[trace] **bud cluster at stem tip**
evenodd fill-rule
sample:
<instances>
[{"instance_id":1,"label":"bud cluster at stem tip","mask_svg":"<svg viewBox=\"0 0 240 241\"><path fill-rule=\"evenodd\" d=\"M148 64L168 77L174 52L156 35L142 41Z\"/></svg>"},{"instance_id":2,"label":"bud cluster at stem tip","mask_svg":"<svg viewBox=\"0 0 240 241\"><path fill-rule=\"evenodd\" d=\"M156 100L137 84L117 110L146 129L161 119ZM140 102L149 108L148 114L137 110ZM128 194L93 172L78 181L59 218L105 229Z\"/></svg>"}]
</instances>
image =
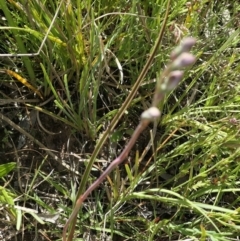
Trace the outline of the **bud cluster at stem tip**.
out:
<instances>
[{"instance_id":1,"label":"bud cluster at stem tip","mask_svg":"<svg viewBox=\"0 0 240 241\"><path fill-rule=\"evenodd\" d=\"M183 39L179 46L176 47L172 52L170 56L171 60L167 67L163 73L160 77L157 83L156 90L153 102L153 106L157 106L167 92L172 91L179 83L183 77L184 73L182 69L186 67L190 66L195 63L196 59L195 56L190 53L190 51L192 47L196 42L195 38L189 37L185 37L187 38Z\"/></svg>"}]
</instances>

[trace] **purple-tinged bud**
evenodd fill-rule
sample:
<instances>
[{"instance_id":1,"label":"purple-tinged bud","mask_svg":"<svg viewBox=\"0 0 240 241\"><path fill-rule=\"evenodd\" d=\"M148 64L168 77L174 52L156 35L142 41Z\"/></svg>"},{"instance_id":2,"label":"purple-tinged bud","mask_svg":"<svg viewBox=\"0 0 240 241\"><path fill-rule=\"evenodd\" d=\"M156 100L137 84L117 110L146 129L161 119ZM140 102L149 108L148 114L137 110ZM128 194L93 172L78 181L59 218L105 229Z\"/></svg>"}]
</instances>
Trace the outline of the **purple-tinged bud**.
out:
<instances>
[{"instance_id":1,"label":"purple-tinged bud","mask_svg":"<svg viewBox=\"0 0 240 241\"><path fill-rule=\"evenodd\" d=\"M166 76L163 82L161 82L157 83L157 92L164 93L168 92L174 89L178 84L182 78L184 73L185 72L178 70L174 70L176 71L171 71L168 76Z\"/></svg>"},{"instance_id":2,"label":"purple-tinged bud","mask_svg":"<svg viewBox=\"0 0 240 241\"><path fill-rule=\"evenodd\" d=\"M173 90L176 86L177 88L177 86L181 80L183 76L184 72L179 70L174 70L176 71L172 71L169 76L168 80L167 89L169 91Z\"/></svg>"},{"instance_id":3,"label":"purple-tinged bud","mask_svg":"<svg viewBox=\"0 0 240 241\"><path fill-rule=\"evenodd\" d=\"M187 52L181 54L177 57L178 58L174 60L171 67L173 70L176 69L183 68L191 65L195 63L196 59L192 54L188 53L185 53Z\"/></svg>"},{"instance_id":4,"label":"purple-tinged bud","mask_svg":"<svg viewBox=\"0 0 240 241\"><path fill-rule=\"evenodd\" d=\"M196 42L196 39L191 37L187 37L183 39L181 43L183 50L183 52L189 52L193 46Z\"/></svg>"},{"instance_id":5,"label":"purple-tinged bud","mask_svg":"<svg viewBox=\"0 0 240 241\"><path fill-rule=\"evenodd\" d=\"M141 119L143 120L147 120L152 121L160 117L161 113L159 109L156 107L151 107L145 111L141 114Z\"/></svg>"},{"instance_id":6,"label":"purple-tinged bud","mask_svg":"<svg viewBox=\"0 0 240 241\"><path fill-rule=\"evenodd\" d=\"M171 59L174 60L179 56L180 56L180 54L185 52L189 52L194 44L196 43L196 39L191 37L187 37L182 40L181 44L174 49L171 54Z\"/></svg>"}]
</instances>

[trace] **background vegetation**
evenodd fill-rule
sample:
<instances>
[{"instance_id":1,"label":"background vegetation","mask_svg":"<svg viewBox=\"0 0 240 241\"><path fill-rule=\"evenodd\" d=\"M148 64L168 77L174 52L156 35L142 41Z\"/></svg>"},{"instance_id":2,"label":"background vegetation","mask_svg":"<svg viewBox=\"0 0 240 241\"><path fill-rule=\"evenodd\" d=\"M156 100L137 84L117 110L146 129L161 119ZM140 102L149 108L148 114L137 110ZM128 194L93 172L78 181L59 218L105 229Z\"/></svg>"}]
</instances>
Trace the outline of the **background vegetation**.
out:
<instances>
[{"instance_id":1,"label":"background vegetation","mask_svg":"<svg viewBox=\"0 0 240 241\"><path fill-rule=\"evenodd\" d=\"M140 114L150 106L155 87L155 81L168 62L171 51L185 36L193 36L198 40L193 52L197 59L195 65L185 73L184 79L178 87L166 97L159 108L163 112L155 133L152 125L142 134L125 163L112 173L85 203L79 214L74 240L237 240L240 228L239 199L239 160L240 156L239 139L240 115L239 80L239 25L240 3L236 1L200 1L172 0L167 23L161 45L153 63L130 106L96 156L94 164L89 164L92 154L107 128L131 90L150 54L159 33L165 14L167 1L128 1L118 0L90 1L64 0L60 1L8 0L0 2L1 43L0 48L0 136L1 140L0 153L0 237L6 240L61 240L63 227L72 210L79 188L83 190L93 182L113 159L121 152L138 123ZM90 175L83 171L90 169Z\"/></svg>"}]
</instances>

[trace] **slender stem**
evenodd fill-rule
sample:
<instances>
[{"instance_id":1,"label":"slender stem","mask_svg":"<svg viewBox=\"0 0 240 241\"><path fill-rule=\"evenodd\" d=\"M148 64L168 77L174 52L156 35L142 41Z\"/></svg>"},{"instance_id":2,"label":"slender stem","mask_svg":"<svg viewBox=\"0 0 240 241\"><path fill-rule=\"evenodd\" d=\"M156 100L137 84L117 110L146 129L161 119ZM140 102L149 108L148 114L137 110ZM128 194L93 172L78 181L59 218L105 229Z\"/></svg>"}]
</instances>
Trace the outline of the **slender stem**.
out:
<instances>
[{"instance_id":1,"label":"slender stem","mask_svg":"<svg viewBox=\"0 0 240 241\"><path fill-rule=\"evenodd\" d=\"M103 145L107 139L108 136L113 130L124 113L131 103L132 100L136 94L151 65L158 50L162 39L167 22L170 6L171 0L168 0L165 14L161 29L159 35L152 52L149 57L146 63L127 98L124 102L119 110L116 115L111 122L107 130L103 135L99 142L98 142L92 155L88 165L83 175L84 176L88 176L91 170L92 165L98 154ZM80 184L80 187L77 194L77 198L78 198L72 213L69 218L64 227L63 232L63 241L66 241L66 232L70 224L72 223L69 236L67 241L72 241L73 236L76 222L77 214L80 208L82 203L87 197L106 177L110 172L126 158L128 154L135 142L137 138L142 131L141 128L145 129L149 122L145 120L140 123L136 130L137 132L137 137L134 139L134 135L128 144L120 156L112 162L106 170L102 174L99 179L96 180L87 190L82 196L81 194L83 192L87 182L88 181L83 179ZM131 142L132 139L135 140Z\"/></svg>"},{"instance_id":2,"label":"slender stem","mask_svg":"<svg viewBox=\"0 0 240 241\"><path fill-rule=\"evenodd\" d=\"M104 132L102 137L97 144L92 154L88 165L84 173L84 176L88 176L91 170L93 163L95 160L99 152L107 139L109 135L114 129L118 122L121 118L125 111L129 106L130 105L132 100L136 94L138 90L138 89L147 73L159 48L163 35L167 22L170 6L171 0L168 0L164 19L160 30L159 35L152 52L149 57L137 80L132 88L130 93L113 119L110 124L107 130ZM78 192L77 197L79 197L83 192L85 188L87 180L82 180Z\"/></svg>"},{"instance_id":3,"label":"slender stem","mask_svg":"<svg viewBox=\"0 0 240 241\"><path fill-rule=\"evenodd\" d=\"M142 120L137 127L134 132L129 142L120 155L113 161L111 163L107 168L100 176L99 178L94 181L84 193L84 194L79 197L77 201L74 209L72 213L66 223L63 230L63 241L66 241L66 232L71 222L75 223L76 217L82 204L87 198L91 192L97 188L109 174L110 173L119 165L123 162L128 155L139 136L142 132L148 125L150 121L146 120ZM72 238L73 233L71 231L68 240L71 240Z\"/></svg>"}]
</instances>

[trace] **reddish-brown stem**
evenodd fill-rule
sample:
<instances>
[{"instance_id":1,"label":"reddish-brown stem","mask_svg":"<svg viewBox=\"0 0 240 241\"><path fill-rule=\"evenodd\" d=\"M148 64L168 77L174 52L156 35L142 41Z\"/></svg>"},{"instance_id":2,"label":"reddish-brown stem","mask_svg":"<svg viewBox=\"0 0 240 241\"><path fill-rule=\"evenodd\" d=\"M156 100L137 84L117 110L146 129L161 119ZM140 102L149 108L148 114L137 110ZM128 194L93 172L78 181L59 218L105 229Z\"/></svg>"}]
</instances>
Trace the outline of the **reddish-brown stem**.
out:
<instances>
[{"instance_id":1,"label":"reddish-brown stem","mask_svg":"<svg viewBox=\"0 0 240 241\"><path fill-rule=\"evenodd\" d=\"M100 176L99 178L95 180L95 182L90 185L88 189L84 192L84 194L79 197L77 201L73 211L65 225L63 231L63 241L66 241L66 233L69 226L71 222L75 220L80 208L81 208L82 203L86 200L90 193L98 187L109 174L110 173L119 165L123 162L128 155L133 146L141 133L148 125L150 121L148 120L141 120L141 121L138 126L135 130L129 142L125 148L122 152L107 168ZM71 231L68 240L72 240L73 236L73 231Z\"/></svg>"},{"instance_id":2,"label":"reddish-brown stem","mask_svg":"<svg viewBox=\"0 0 240 241\"><path fill-rule=\"evenodd\" d=\"M78 198L74 209L72 213L66 223L63 230L63 241L66 241L66 233L70 224L72 223L72 225L68 239L68 241L72 241L73 236L76 222L77 215L83 203L87 198L91 192L97 188L104 180L117 166L121 164L128 155L133 146L141 133L148 125L152 121L159 117L161 113L157 107L157 106L163 98L166 93L174 89L182 78L184 72L177 70L190 65L195 62L195 57L189 53L185 52L190 50L191 46L195 43L195 39L189 38L185 39L175 55L176 55L172 62L169 64L161 76L157 83L156 89L152 105L150 108L142 113L140 123L135 130L130 140L120 155L120 156L115 159L92 185Z\"/></svg>"}]
</instances>

